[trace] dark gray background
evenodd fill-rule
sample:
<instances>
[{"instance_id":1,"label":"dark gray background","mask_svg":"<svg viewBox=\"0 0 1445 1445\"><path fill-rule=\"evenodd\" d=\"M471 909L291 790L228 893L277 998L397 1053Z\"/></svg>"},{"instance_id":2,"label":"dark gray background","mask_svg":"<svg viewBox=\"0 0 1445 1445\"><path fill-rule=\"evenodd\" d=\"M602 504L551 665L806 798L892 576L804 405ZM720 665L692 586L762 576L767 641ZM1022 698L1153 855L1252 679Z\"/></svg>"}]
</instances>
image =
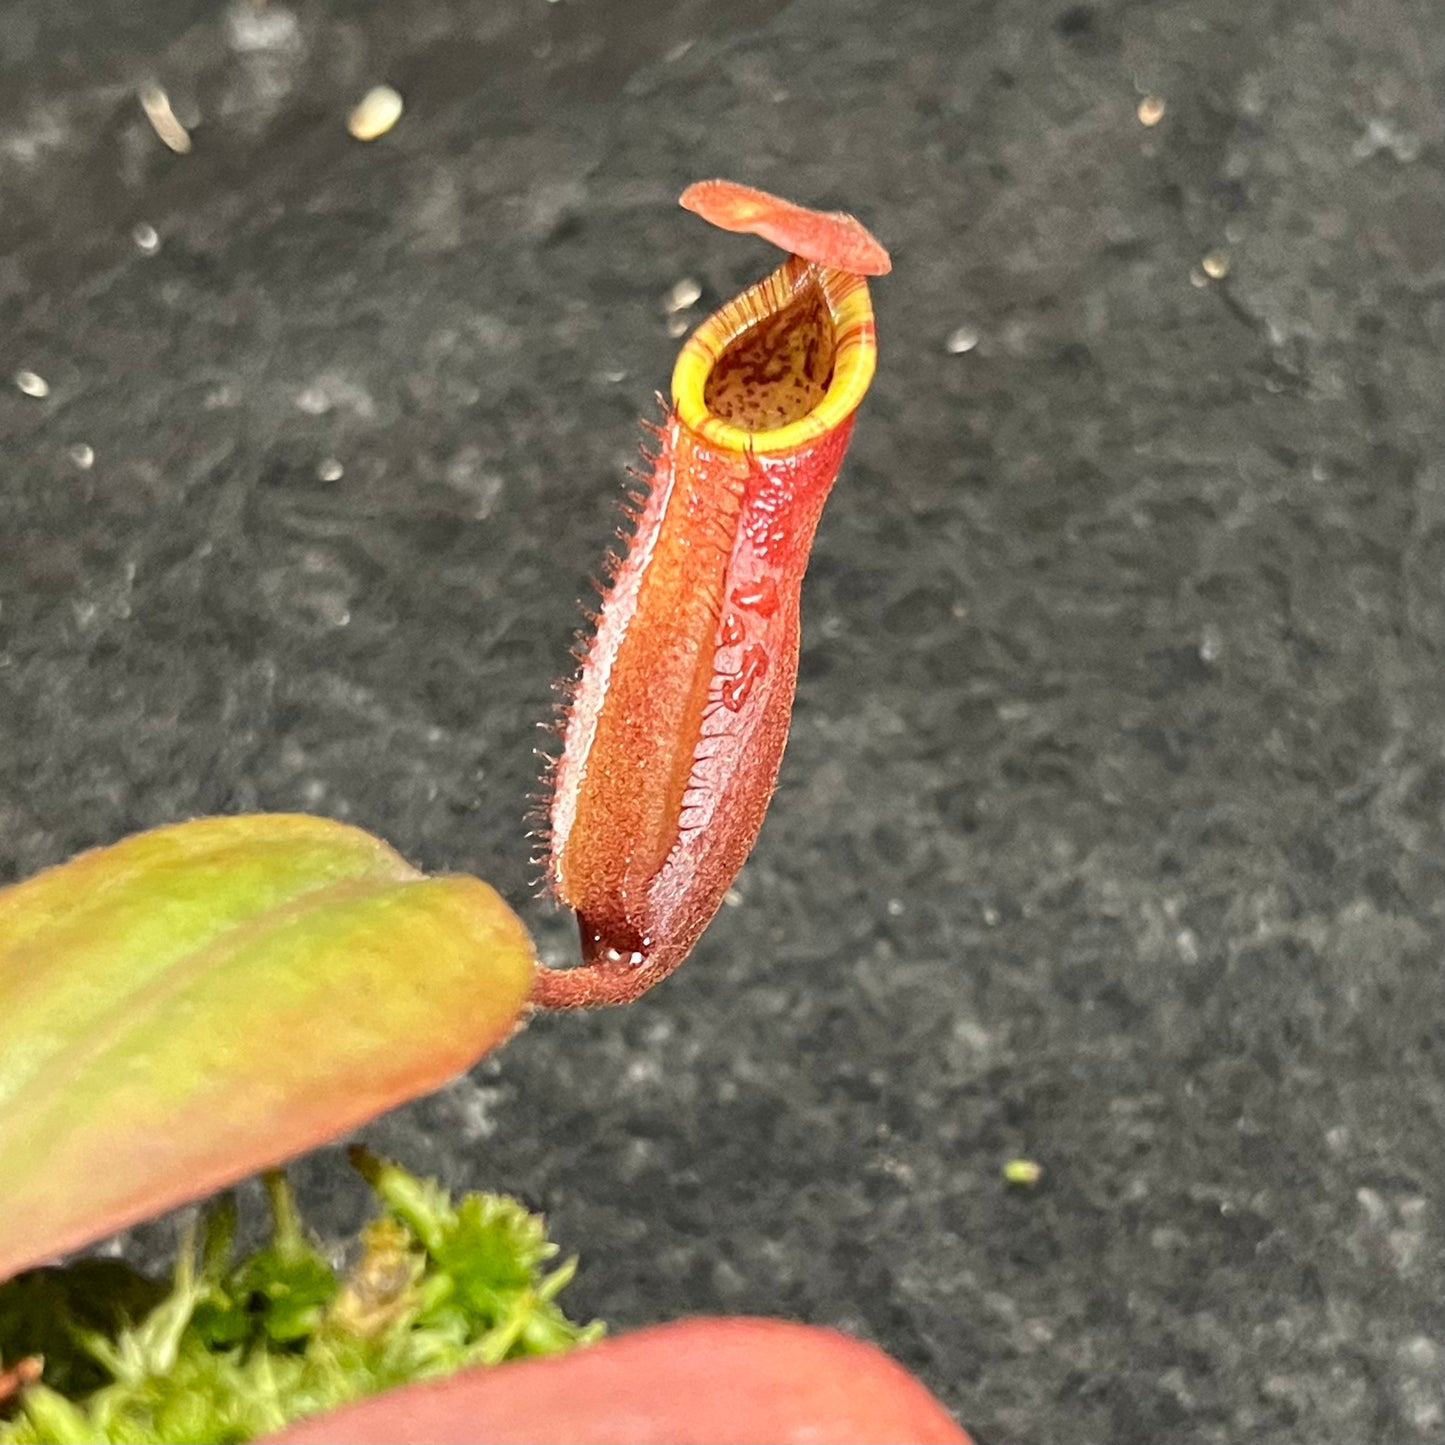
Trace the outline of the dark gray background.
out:
<instances>
[{"instance_id":1,"label":"dark gray background","mask_svg":"<svg viewBox=\"0 0 1445 1445\"><path fill-rule=\"evenodd\" d=\"M883 360L809 573L801 688L779 798L736 894L683 971L631 1011L544 1019L465 1080L365 1131L367 1139L453 1184L519 1191L585 1261L571 1304L621 1327L699 1310L777 1313L858 1331L918 1371L986 1442L1441 1440L1441 1284L1441 39L1429 0L1187 5L588 0L76 4L5 0L0 35L0 877L14 877L131 830L204 812L304 808L365 824L427 868L478 871L519 904L551 958L570 956L569 922L531 897L523 818L538 736L650 397L671 370L663 297L684 276L703 285L695 319L774 264L763 243L711 231L672 204L689 179L721 173L861 214L894 250L896 273L876 286ZM305 1201L326 1228L353 1223L360 1201L334 1151L298 1166ZM406 94L405 118L372 147L347 137L346 110L378 79ZM196 126L189 157L160 146L134 96L157 79ZM1010 1192L999 1170L1014 1155L1044 1166L1037 1189ZM49 380L44 401L9 383L21 367ZM1168 103L1153 129L1135 116L1146 91ZM1197 271L1212 250L1230 256L1222 281Z\"/></svg>"}]
</instances>

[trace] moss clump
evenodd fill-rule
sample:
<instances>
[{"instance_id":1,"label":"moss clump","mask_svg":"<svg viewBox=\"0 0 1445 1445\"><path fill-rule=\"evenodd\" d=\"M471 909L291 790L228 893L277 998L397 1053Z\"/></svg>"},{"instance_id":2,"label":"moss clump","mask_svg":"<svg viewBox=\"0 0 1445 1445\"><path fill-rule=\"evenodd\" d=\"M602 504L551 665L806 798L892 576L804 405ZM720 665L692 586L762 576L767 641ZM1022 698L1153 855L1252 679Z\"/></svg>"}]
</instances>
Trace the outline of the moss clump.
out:
<instances>
[{"instance_id":1,"label":"moss clump","mask_svg":"<svg viewBox=\"0 0 1445 1445\"><path fill-rule=\"evenodd\" d=\"M43 1377L0 1401L0 1445L97 1445L102 1442L204 1445L251 1440L297 1419L402 1383L444 1376L463 1366L557 1353L600 1337L603 1326L570 1323L554 1300L575 1272L575 1259L544 1273L557 1252L538 1218L507 1197L471 1193L456 1203L434 1181L420 1180L389 1162L355 1149L351 1157L378 1197L382 1214L363 1229L355 1264L341 1274L308 1242L289 1190L279 1174L266 1177L273 1218L272 1238L238 1263L233 1256L235 1209L229 1198L211 1209L195 1236L184 1242L169 1289L116 1261L82 1261L62 1269L38 1269L0 1286L0 1369L43 1355Z\"/></svg>"}]
</instances>

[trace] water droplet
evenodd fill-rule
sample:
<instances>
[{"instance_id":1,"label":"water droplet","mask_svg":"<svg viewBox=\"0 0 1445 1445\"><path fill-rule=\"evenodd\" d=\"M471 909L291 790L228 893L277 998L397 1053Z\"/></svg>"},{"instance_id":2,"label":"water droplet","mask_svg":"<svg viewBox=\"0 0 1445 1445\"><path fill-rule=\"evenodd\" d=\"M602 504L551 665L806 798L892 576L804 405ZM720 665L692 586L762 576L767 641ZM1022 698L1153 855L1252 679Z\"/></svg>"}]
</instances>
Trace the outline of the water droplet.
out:
<instances>
[{"instance_id":1,"label":"water droplet","mask_svg":"<svg viewBox=\"0 0 1445 1445\"><path fill-rule=\"evenodd\" d=\"M36 399L43 399L49 395L50 388L45 379L35 372L28 370L21 370L14 374L14 384L23 394Z\"/></svg>"},{"instance_id":2,"label":"water droplet","mask_svg":"<svg viewBox=\"0 0 1445 1445\"><path fill-rule=\"evenodd\" d=\"M956 328L947 338L944 344L946 352L956 355L970 352L978 346L979 335L976 329L967 325Z\"/></svg>"},{"instance_id":3,"label":"water droplet","mask_svg":"<svg viewBox=\"0 0 1445 1445\"><path fill-rule=\"evenodd\" d=\"M168 149L177 154L188 154L192 148L192 139L186 128L175 114L166 91L159 84L144 87L139 97L142 108L156 135Z\"/></svg>"},{"instance_id":4,"label":"water droplet","mask_svg":"<svg viewBox=\"0 0 1445 1445\"><path fill-rule=\"evenodd\" d=\"M736 606L753 611L764 617L768 617L775 613L779 605L776 584L772 576L765 576L754 582L740 584L732 591L731 600Z\"/></svg>"},{"instance_id":5,"label":"water droplet","mask_svg":"<svg viewBox=\"0 0 1445 1445\"><path fill-rule=\"evenodd\" d=\"M639 966L645 961L646 955L637 949L625 951L609 945L601 951L601 960L606 963L613 964L623 964L633 967Z\"/></svg>"},{"instance_id":6,"label":"water droplet","mask_svg":"<svg viewBox=\"0 0 1445 1445\"><path fill-rule=\"evenodd\" d=\"M753 643L744 649L738 672L723 679L720 692L722 703L731 711L737 712L742 709L756 684L765 674L768 666L768 656L761 644Z\"/></svg>"},{"instance_id":7,"label":"water droplet","mask_svg":"<svg viewBox=\"0 0 1445 1445\"><path fill-rule=\"evenodd\" d=\"M340 480L344 474L343 464L335 458L326 458L318 465L317 472L318 479L323 482L334 482Z\"/></svg>"},{"instance_id":8,"label":"water droplet","mask_svg":"<svg viewBox=\"0 0 1445 1445\"><path fill-rule=\"evenodd\" d=\"M78 443L71 446L68 450L69 459L79 469L83 471L89 470L93 466L95 459L95 453L89 445L82 443Z\"/></svg>"},{"instance_id":9,"label":"water droplet","mask_svg":"<svg viewBox=\"0 0 1445 1445\"><path fill-rule=\"evenodd\" d=\"M1222 279L1228 275L1230 270L1230 258L1227 252L1217 249L1211 251L1204 256L1200 264L1202 270L1207 277L1213 280Z\"/></svg>"},{"instance_id":10,"label":"water droplet","mask_svg":"<svg viewBox=\"0 0 1445 1445\"><path fill-rule=\"evenodd\" d=\"M387 133L400 120L405 103L399 92L386 84L371 89L350 114L347 124L348 131L356 139L370 142Z\"/></svg>"},{"instance_id":11,"label":"water droplet","mask_svg":"<svg viewBox=\"0 0 1445 1445\"><path fill-rule=\"evenodd\" d=\"M702 287L694 278L686 277L674 284L665 297L665 307L669 314L685 310L695 305L702 295Z\"/></svg>"},{"instance_id":12,"label":"water droplet","mask_svg":"<svg viewBox=\"0 0 1445 1445\"><path fill-rule=\"evenodd\" d=\"M1163 118L1166 112L1166 103L1163 97L1155 95L1146 95L1139 101L1136 112L1139 122L1146 127L1152 127L1158 124Z\"/></svg>"},{"instance_id":13,"label":"water droplet","mask_svg":"<svg viewBox=\"0 0 1445 1445\"><path fill-rule=\"evenodd\" d=\"M160 236L154 227L147 223L141 222L134 226L131 233L133 241L137 248L145 254L154 254L160 247Z\"/></svg>"}]
</instances>

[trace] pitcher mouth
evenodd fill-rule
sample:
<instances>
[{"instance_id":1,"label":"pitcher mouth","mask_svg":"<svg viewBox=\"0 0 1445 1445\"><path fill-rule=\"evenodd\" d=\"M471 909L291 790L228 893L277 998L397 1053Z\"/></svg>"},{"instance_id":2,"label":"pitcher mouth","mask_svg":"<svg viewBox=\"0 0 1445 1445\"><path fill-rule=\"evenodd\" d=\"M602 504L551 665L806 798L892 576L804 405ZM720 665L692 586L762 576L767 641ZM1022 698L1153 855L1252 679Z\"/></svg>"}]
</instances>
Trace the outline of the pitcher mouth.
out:
<instances>
[{"instance_id":1,"label":"pitcher mouth","mask_svg":"<svg viewBox=\"0 0 1445 1445\"><path fill-rule=\"evenodd\" d=\"M749 452L783 453L813 441L844 423L858 406L871 381L876 363L876 331L866 281L860 276L791 256L778 270L719 309L692 334L679 355L672 377L672 394L679 418L691 431L720 448Z\"/></svg>"}]
</instances>

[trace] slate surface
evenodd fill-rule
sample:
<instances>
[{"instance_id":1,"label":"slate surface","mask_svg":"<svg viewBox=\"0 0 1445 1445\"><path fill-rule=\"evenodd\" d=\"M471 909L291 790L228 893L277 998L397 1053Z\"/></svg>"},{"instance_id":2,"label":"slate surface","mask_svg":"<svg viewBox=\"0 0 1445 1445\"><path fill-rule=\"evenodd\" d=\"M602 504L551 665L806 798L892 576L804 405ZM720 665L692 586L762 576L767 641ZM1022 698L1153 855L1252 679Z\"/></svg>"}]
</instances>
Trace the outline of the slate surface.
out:
<instances>
[{"instance_id":1,"label":"slate surface","mask_svg":"<svg viewBox=\"0 0 1445 1445\"><path fill-rule=\"evenodd\" d=\"M762 243L713 233L672 206L686 180L721 173L860 213L895 250L896 274L875 288L885 357L807 582L804 672L782 787L755 858L691 963L632 1011L543 1020L468 1079L368 1130L369 1140L453 1184L520 1191L585 1260L571 1303L623 1326L701 1310L776 1313L856 1330L914 1367L985 1441L1439 1441L1445 1332L1441 1303L1441 43L1425 0L1183 5L587 0L87 4L4 0L0 28L0 872L7 879L136 828L207 811L304 808L363 823L424 866L480 871L520 903L553 958L571 949L567 920L530 898L523 818L537 737L644 413L672 365L663 297L684 276L702 284L698 317L772 264ZM299 1166L304 1198L328 1228L354 1222L359 1200L332 1152ZM371 147L346 136L345 112L378 79L406 95L400 126ZM191 155L163 149L134 100L154 80L195 128ZM1036 1189L1009 1191L999 1170L1014 1155L1043 1165ZM8 383L24 367L47 379L44 400ZM1135 113L1146 92L1167 103L1153 127ZM154 1254L164 1226L127 1245Z\"/></svg>"}]
</instances>

